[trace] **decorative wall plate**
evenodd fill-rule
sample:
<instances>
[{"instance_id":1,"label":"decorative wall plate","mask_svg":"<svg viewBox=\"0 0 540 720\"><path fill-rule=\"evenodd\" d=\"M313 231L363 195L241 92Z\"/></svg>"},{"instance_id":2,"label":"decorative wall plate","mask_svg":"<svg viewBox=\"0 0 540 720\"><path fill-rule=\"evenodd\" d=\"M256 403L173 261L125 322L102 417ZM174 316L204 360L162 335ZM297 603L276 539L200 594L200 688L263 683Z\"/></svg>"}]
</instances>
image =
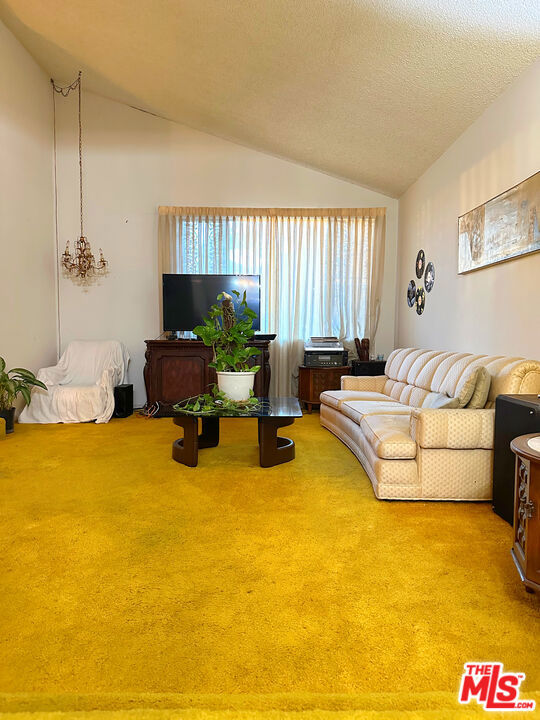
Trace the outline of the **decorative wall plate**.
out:
<instances>
[{"instance_id":1,"label":"decorative wall plate","mask_svg":"<svg viewBox=\"0 0 540 720\"><path fill-rule=\"evenodd\" d=\"M433 263L429 262L426 267L424 279L424 284L426 292L430 293L434 285L435 277L435 269Z\"/></svg>"},{"instance_id":2,"label":"decorative wall plate","mask_svg":"<svg viewBox=\"0 0 540 720\"><path fill-rule=\"evenodd\" d=\"M423 249L419 249L416 260L416 275L418 279L421 279L424 273L425 265L425 254Z\"/></svg>"},{"instance_id":3,"label":"decorative wall plate","mask_svg":"<svg viewBox=\"0 0 540 720\"><path fill-rule=\"evenodd\" d=\"M416 300L416 285L414 280L410 280L407 291L407 300L408 306L412 308L415 304Z\"/></svg>"},{"instance_id":4,"label":"decorative wall plate","mask_svg":"<svg viewBox=\"0 0 540 720\"><path fill-rule=\"evenodd\" d=\"M416 294L416 311L419 316L423 313L425 306L425 292L422 287L418 287Z\"/></svg>"}]
</instances>

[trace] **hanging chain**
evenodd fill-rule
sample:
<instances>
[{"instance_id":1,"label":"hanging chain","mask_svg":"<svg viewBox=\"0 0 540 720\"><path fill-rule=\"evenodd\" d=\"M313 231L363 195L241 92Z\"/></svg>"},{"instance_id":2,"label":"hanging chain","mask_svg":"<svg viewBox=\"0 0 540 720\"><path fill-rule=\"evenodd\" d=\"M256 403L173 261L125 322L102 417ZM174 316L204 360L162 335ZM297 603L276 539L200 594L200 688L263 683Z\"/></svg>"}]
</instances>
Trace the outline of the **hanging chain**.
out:
<instances>
[{"instance_id":1,"label":"hanging chain","mask_svg":"<svg viewBox=\"0 0 540 720\"><path fill-rule=\"evenodd\" d=\"M72 90L74 90L79 86L81 81L82 71L79 71L78 78L69 85L65 86L58 86L51 77L50 81L53 87L54 91L60 94L64 97L68 96Z\"/></svg>"},{"instance_id":2,"label":"hanging chain","mask_svg":"<svg viewBox=\"0 0 540 720\"><path fill-rule=\"evenodd\" d=\"M79 179L80 201L80 237L75 243L74 254L72 255L69 249L69 240L60 260L65 271L85 284L90 276L96 274L106 274L108 270L108 263L105 259L101 247L99 250L100 256L97 264L87 239L84 235L83 224L83 175L82 142L82 87L81 78L83 72L79 71L77 79L68 86L58 86L51 77L51 83L53 92L54 136L55 158L55 197L57 197L56 172L56 113L55 92L66 98L74 90L78 89L78 122L79 144ZM56 203L56 239L58 251L58 228L57 207Z\"/></svg>"},{"instance_id":3,"label":"hanging chain","mask_svg":"<svg viewBox=\"0 0 540 720\"><path fill-rule=\"evenodd\" d=\"M82 130L81 97L81 72L79 72L78 85L78 116L79 138L79 157L80 203L80 232L82 238L84 236L83 225L83 177L82 154Z\"/></svg>"},{"instance_id":4,"label":"hanging chain","mask_svg":"<svg viewBox=\"0 0 540 720\"><path fill-rule=\"evenodd\" d=\"M82 118L81 95L81 85L82 71L79 71L77 79L67 86L58 86L51 77L51 83L53 90L53 102L54 100L54 92L61 94L64 97L68 97L71 91L78 89L78 121L79 143L79 178L80 200L80 236L84 237L83 224L83 177L82 154Z\"/></svg>"}]
</instances>

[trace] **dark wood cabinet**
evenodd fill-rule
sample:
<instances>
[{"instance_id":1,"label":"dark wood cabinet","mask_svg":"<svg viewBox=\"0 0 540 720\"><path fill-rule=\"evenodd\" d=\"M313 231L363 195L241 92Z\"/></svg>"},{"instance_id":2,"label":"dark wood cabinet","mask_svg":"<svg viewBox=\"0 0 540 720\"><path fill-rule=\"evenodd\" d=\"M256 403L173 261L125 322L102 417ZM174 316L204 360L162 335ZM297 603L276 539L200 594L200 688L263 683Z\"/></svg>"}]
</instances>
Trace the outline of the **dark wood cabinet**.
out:
<instances>
[{"instance_id":1,"label":"dark wood cabinet","mask_svg":"<svg viewBox=\"0 0 540 720\"><path fill-rule=\"evenodd\" d=\"M516 456L515 475L514 526L514 541L512 551L512 555L522 581L529 592L540 591L540 453L531 448L528 443L529 439L540 436L534 433L521 436L512 441L511 447Z\"/></svg>"},{"instance_id":2,"label":"dark wood cabinet","mask_svg":"<svg viewBox=\"0 0 540 720\"><path fill-rule=\"evenodd\" d=\"M144 375L148 406L158 403L170 405L179 401L208 391L210 385L217 381L215 370L208 365L212 360L212 348L205 346L202 341L196 340L178 339L180 340L146 340L146 347ZM261 354L254 359L254 364L260 364L261 368L255 375L254 394L261 397L268 396L270 380L269 347L269 340L255 340L249 344L261 349Z\"/></svg>"},{"instance_id":3,"label":"dark wood cabinet","mask_svg":"<svg viewBox=\"0 0 540 720\"><path fill-rule=\"evenodd\" d=\"M340 389L341 382L341 377L350 374L351 366L329 367L315 367L299 366L299 400L307 406L309 412L313 411L311 406L320 404L319 395L326 390L335 390Z\"/></svg>"}]
</instances>

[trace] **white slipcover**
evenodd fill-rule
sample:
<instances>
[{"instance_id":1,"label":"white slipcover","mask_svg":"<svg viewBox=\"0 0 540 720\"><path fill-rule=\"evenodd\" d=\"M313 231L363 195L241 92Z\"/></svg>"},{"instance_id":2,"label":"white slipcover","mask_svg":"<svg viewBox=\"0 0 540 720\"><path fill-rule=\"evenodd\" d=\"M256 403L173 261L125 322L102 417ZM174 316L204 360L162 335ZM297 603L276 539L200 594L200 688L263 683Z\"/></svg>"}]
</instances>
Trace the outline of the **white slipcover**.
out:
<instances>
[{"instance_id":1,"label":"white slipcover","mask_svg":"<svg viewBox=\"0 0 540 720\"><path fill-rule=\"evenodd\" d=\"M122 383L126 377L129 358L126 348L120 341L71 341L56 366L40 369L37 375L38 379L47 384L48 392L38 388L33 388L31 403L24 408L19 418L19 423L67 423L86 422L94 420L98 423L108 423L114 411L114 387Z\"/></svg>"}]
</instances>

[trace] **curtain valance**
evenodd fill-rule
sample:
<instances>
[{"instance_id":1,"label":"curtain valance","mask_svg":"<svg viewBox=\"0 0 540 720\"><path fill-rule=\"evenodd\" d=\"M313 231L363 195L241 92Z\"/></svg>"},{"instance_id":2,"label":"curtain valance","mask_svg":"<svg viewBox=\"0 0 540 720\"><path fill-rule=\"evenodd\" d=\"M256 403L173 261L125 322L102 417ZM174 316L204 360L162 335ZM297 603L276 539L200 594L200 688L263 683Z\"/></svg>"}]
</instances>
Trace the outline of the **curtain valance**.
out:
<instances>
[{"instance_id":1,"label":"curtain valance","mask_svg":"<svg viewBox=\"0 0 540 720\"><path fill-rule=\"evenodd\" d=\"M165 215L181 217L310 217L314 218L318 217L325 218L329 217L338 218L367 218L384 216L386 212L386 207L364 208L253 208L231 207L208 207L160 206L158 209L159 215Z\"/></svg>"}]
</instances>

